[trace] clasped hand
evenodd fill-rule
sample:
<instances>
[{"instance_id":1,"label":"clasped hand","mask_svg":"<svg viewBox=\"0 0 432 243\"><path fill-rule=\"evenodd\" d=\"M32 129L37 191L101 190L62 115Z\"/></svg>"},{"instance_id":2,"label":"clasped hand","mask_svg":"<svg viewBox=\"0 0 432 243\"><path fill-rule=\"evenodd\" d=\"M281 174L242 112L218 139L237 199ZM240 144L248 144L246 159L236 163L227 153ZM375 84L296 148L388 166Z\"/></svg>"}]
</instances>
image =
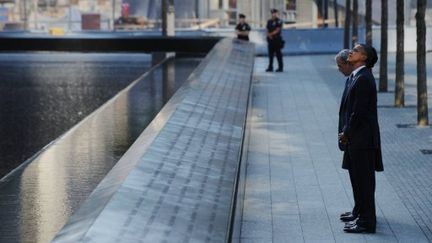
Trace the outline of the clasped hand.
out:
<instances>
[{"instance_id":1,"label":"clasped hand","mask_svg":"<svg viewBox=\"0 0 432 243\"><path fill-rule=\"evenodd\" d=\"M342 133L339 133L338 136L339 142L344 145L346 145L348 142L348 138L344 135L343 131Z\"/></svg>"}]
</instances>

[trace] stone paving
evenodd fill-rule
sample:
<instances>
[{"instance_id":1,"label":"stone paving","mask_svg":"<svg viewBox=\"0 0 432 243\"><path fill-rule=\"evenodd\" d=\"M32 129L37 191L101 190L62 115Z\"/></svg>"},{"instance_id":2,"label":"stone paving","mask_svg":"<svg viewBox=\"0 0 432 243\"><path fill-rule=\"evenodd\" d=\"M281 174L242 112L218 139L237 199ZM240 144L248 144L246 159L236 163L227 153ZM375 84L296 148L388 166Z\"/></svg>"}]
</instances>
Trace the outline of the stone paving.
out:
<instances>
[{"instance_id":1,"label":"stone paving","mask_svg":"<svg viewBox=\"0 0 432 243\"><path fill-rule=\"evenodd\" d=\"M285 73L265 73L266 58L256 58L253 88L252 111L248 116L251 132L249 140L246 184L242 223L241 242L430 242L432 238L430 233L432 210L431 178L428 172L432 170L432 157L421 153L419 149L432 149L432 130L428 128L397 128L396 124L416 124L416 108L397 109L384 107L391 106L394 93L379 93L379 111L385 172L377 174L377 187L376 196L378 225L376 234L347 234L342 231L343 224L339 219L340 213L351 209L353 203L348 173L341 168L342 153L337 149L337 127L339 103L343 88L344 78L338 73L331 55L320 56L293 56L285 57L286 69ZM408 55L407 60L407 104L415 104L415 83ZM390 80L394 70L389 63ZM390 82L389 87L395 86Z\"/></svg>"}]
</instances>

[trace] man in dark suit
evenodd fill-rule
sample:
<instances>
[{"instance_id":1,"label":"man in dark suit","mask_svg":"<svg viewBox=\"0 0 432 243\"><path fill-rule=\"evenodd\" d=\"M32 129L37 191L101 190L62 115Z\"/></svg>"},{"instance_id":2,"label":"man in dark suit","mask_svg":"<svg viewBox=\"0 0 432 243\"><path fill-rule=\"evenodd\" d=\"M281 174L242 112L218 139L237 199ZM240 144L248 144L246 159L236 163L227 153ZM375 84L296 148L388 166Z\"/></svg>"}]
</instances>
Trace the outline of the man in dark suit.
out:
<instances>
[{"instance_id":1,"label":"man in dark suit","mask_svg":"<svg viewBox=\"0 0 432 243\"><path fill-rule=\"evenodd\" d=\"M345 121L346 113L345 115L346 110L344 106L346 104L345 101L348 89L351 80L349 77L353 70L353 66L348 62L348 58L350 51L349 49L343 49L335 56L335 60L339 71L346 77L345 85L343 93L340 104L338 130L338 134L343 132L342 130L345 125ZM356 196L354 193L354 206L352 210L348 212L343 213L340 215L340 219L345 222L353 221L358 218L359 205L356 200ZM352 170L349 170L349 175L352 187L354 192L353 175ZM345 151L346 146L339 142L338 144L340 151Z\"/></svg>"},{"instance_id":2,"label":"man in dark suit","mask_svg":"<svg viewBox=\"0 0 432 243\"><path fill-rule=\"evenodd\" d=\"M354 222L346 224L344 231L350 233L375 233L376 229L375 188L375 171L383 171L383 165L382 161L379 129L377 111L377 93L375 81L371 70L378 58L375 49L370 46L362 44L357 44L350 53L347 61L352 65L354 70L350 76L346 96L342 103L342 110L344 127L339 135L340 143L345 146L345 150L342 167L349 170L352 175L353 193L357 204L358 202L358 219Z\"/></svg>"}]
</instances>

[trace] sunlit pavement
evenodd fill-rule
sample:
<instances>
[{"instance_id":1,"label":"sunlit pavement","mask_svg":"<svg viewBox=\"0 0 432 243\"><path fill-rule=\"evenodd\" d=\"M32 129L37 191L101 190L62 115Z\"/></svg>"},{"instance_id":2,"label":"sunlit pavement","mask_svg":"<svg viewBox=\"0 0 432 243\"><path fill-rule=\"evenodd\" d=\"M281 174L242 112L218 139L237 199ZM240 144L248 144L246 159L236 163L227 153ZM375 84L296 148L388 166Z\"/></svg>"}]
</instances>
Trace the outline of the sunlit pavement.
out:
<instances>
[{"instance_id":1,"label":"sunlit pavement","mask_svg":"<svg viewBox=\"0 0 432 243\"><path fill-rule=\"evenodd\" d=\"M419 128L415 127L416 117L415 54L407 54L406 59L406 100L407 108L400 109L392 108L394 92L379 93L379 116L385 172L377 174L376 202L377 206L377 234L347 234L343 232L344 223L339 220L339 214L351 209L353 203L348 173L341 168L342 155L337 146L337 130L339 103L345 80L335 67L333 55L305 56L285 56L285 73L264 73L267 63L267 58L256 58L253 85L252 114L248 114L248 122L252 123L248 153L246 188L241 231L242 242L407 242L427 242L432 240L432 178L429 173L432 169L432 155L424 154L420 150L432 149L432 130L428 128ZM394 65L391 54L389 60L389 91L394 90ZM379 68L378 63L374 70L377 79ZM432 105L431 99L429 95L429 109Z\"/></svg>"}]
</instances>

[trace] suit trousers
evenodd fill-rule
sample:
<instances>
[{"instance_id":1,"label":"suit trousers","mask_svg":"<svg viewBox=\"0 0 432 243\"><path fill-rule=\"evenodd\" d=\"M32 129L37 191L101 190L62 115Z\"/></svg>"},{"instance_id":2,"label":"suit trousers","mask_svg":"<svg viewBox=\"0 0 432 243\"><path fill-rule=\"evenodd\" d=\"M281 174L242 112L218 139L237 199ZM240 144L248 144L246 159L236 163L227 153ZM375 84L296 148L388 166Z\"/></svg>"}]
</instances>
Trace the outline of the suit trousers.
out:
<instances>
[{"instance_id":1,"label":"suit trousers","mask_svg":"<svg viewBox=\"0 0 432 243\"><path fill-rule=\"evenodd\" d=\"M268 67L269 69L273 69L273 63L274 55L276 54L277 59L278 63L278 67L279 69L283 69L283 61L282 54L280 46L275 43L268 43L269 64Z\"/></svg>"},{"instance_id":2,"label":"suit trousers","mask_svg":"<svg viewBox=\"0 0 432 243\"><path fill-rule=\"evenodd\" d=\"M360 206L358 191L355 186L355 185L359 184L356 182L356 178L353 170L351 168L348 170L351 184L353 192L354 204L354 206L352 210L352 214L357 217L358 217L359 213L359 204Z\"/></svg>"},{"instance_id":3,"label":"suit trousers","mask_svg":"<svg viewBox=\"0 0 432 243\"><path fill-rule=\"evenodd\" d=\"M375 228L376 224L375 194L375 166L374 166L376 154L376 150L370 149L350 149L348 146L347 154L349 161L349 172L353 190L353 194L355 203L355 207L358 207L358 213L359 219L356 223L362 226Z\"/></svg>"}]
</instances>

